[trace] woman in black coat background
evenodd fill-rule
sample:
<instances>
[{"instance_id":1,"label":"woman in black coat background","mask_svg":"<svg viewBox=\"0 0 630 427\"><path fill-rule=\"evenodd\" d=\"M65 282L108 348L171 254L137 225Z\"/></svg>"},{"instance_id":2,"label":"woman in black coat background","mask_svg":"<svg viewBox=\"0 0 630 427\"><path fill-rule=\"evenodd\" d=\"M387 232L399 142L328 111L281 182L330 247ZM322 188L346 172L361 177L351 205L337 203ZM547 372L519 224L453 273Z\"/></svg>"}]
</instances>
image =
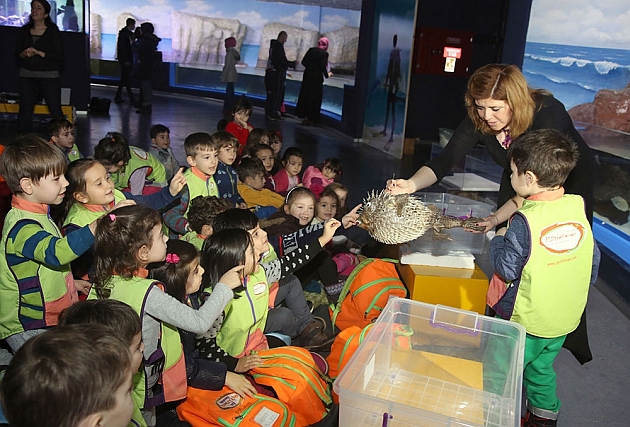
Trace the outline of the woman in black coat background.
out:
<instances>
[{"instance_id":1,"label":"woman in black coat background","mask_svg":"<svg viewBox=\"0 0 630 427\"><path fill-rule=\"evenodd\" d=\"M329 44L329 40L325 37L321 37L318 42L318 47L314 47L309 49L301 62L305 69L298 99L296 110L297 117L304 118L302 123L306 125L315 125L319 120L323 94L323 85L324 79L332 75L328 69L328 59L329 55L327 51Z\"/></svg>"},{"instance_id":2,"label":"woman in black coat background","mask_svg":"<svg viewBox=\"0 0 630 427\"><path fill-rule=\"evenodd\" d=\"M154 71L161 61L160 54L156 49L161 39L154 34L154 26L149 21L141 24L141 31L142 35L137 40L137 47L136 77L140 80L141 96L142 104L136 112L140 114L147 114L152 112L152 81Z\"/></svg>"}]
</instances>

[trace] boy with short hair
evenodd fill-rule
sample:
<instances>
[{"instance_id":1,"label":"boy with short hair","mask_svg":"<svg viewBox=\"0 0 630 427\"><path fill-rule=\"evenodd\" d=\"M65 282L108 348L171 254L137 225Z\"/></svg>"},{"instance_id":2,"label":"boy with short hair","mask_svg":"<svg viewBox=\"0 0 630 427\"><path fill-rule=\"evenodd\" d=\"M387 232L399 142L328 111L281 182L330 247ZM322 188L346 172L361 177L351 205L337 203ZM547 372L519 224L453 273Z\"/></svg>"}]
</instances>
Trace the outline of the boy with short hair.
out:
<instances>
[{"instance_id":1,"label":"boy with short hair","mask_svg":"<svg viewBox=\"0 0 630 427\"><path fill-rule=\"evenodd\" d=\"M42 139L31 134L18 139L11 145L7 147L0 158L0 173L13 193L12 208L6 216L0 246L0 339L5 339L14 352L28 339L43 332L45 328L56 325L59 312L78 300L77 290L85 291L89 284L85 281L73 279L70 262L75 260L93 246L96 221L63 237L49 214L50 206L61 203L68 183L64 176L66 168L66 159L62 152Z\"/></svg>"},{"instance_id":2,"label":"boy with short hair","mask_svg":"<svg viewBox=\"0 0 630 427\"><path fill-rule=\"evenodd\" d=\"M239 142L233 135L225 131L220 131L213 134L212 137L218 148L218 155L219 161L215 178L221 198L228 199L233 203L233 207L246 208L247 206L237 189L238 179L236 171L232 166L236 159L239 147Z\"/></svg>"},{"instance_id":3,"label":"boy with short hair","mask_svg":"<svg viewBox=\"0 0 630 427\"><path fill-rule=\"evenodd\" d=\"M182 239L194 245L198 250L202 250L204 240L213 234L213 227L214 221L217 215L233 207L230 201L212 196L203 197L199 196L192 200L189 207L188 216L189 224L192 230L184 235Z\"/></svg>"},{"instance_id":4,"label":"boy with short hair","mask_svg":"<svg viewBox=\"0 0 630 427\"><path fill-rule=\"evenodd\" d=\"M157 124L152 126L150 130L151 144L149 148L149 153L159 160L164 166L166 174L166 181L169 182L177 172L179 170L180 166L170 147L170 129L162 124Z\"/></svg>"},{"instance_id":5,"label":"boy with short hair","mask_svg":"<svg viewBox=\"0 0 630 427\"><path fill-rule=\"evenodd\" d=\"M130 421L134 407L131 395L132 381L131 359L127 345L109 328L103 325L90 325L89 329L83 325L70 325L57 327L29 340L16 354L5 373L1 386L4 411L11 426L18 427L46 426L51 427L77 427L90 426L127 427Z\"/></svg>"},{"instance_id":6,"label":"boy with short hair","mask_svg":"<svg viewBox=\"0 0 630 427\"><path fill-rule=\"evenodd\" d=\"M264 187L265 181L265 169L263 164L258 158L243 158L237 169L238 177L242 183L238 183L238 191L245 201L249 209L255 209L256 216L263 219L276 212L284 203L284 197L277 193Z\"/></svg>"},{"instance_id":7,"label":"boy with short hair","mask_svg":"<svg viewBox=\"0 0 630 427\"><path fill-rule=\"evenodd\" d=\"M526 390L529 408L524 421L525 427L555 426L560 406L556 393L556 375L553 368L553 363L568 334L577 328L586 304L589 286L596 280L600 255L584 210L584 201L580 196L564 194L563 183L577 162L578 152L575 144L555 130L542 129L526 133L514 141L508 151L512 171L511 183L517 195L524 199L522 206L512 217L508 228L500 228L491 242L490 255L495 271L488 291L487 302L501 318L519 323L527 328L523 380Z\"/></svg>"},{"instance_id":8,"label":"boy with short hair","mask_svg":"<svg viewBox=\"0 0 630 427\"><path fill-rule=\"evenodd\" d=\"M77 302L66 309L59 315L59 326L74 325L90 325L89 329L94 325L102 325L111 329L125 344L128 348L131 356L131 364L130 369L133 375L138 371L143 359L142 324L139 316L133 308L124 302L112 299L98 299ZM140 408L134 403L134 409L132 419L132 424L142 426L146 425Z\"/></svg>"},{"instance_id":9,"label":"boy with short hair","mask_svg":"<svg viewBox=\"0 0 630 427\"><path fill-rule=\"evenodd\" d=\"M64 118L65 119L53 119L48 122L48 129L49 141L63 152L67 159L68 163L83 157L75 143L74 126L71 122Z\"/></svg>"},{"instance_id":10,"label":"boy with short hair","mask_svg":"<svg viewBox=\"0 0 630 427\"><path fill-rule=\"evenodd\" d=\"M179 235L183 235L192 231L187 218L190 201L199 196L211 196L220 197L217 185L214 176L217 170L218 163L218 149L216 141L207 133L200 132L189 135L184 142L184 147L187 158L186 159L190 167L185 173L187 184L182 191L179 204L163 214L164 221L171 231Z\"/></svg>"},{"instance_id":11,"label":"boy with short hair","mask_svg":"<svg viewBox=\"0 0 630 427\"><path fill-rule=\"evenodd\" d=\"M165 168L159 160L149 153L135 146L130 146L127 139L123 134L116 132L109 132L97 145L94 150L94 158L103 164L109 173L116 189L128 192L134 195L145 195L157 192L163 187L167 185Z\"/></svg>"}]
</instances>

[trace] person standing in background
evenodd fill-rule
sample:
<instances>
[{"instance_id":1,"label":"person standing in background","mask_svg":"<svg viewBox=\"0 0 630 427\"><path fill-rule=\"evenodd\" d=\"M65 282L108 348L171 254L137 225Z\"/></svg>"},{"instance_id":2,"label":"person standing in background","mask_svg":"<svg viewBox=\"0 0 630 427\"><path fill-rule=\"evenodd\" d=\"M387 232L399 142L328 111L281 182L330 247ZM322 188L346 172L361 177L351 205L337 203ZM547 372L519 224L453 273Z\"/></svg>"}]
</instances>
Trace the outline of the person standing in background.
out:
<instances>
[{"instance_id":1,"label":"person standing in background","mask_svg":"<svg viewBox=\"0 0 630 427\"><path fill-rule=\"evenodd\" d=\"M285 87L286 83L286 73L289 67L295 67L295 61L290 61L287 59L284 47L288 37L286 31L282 31L278 34L277 38L270 41L269 57L265 77L265 84L267 97L265 108L267 119L277 121L283 120L280 114L280 107L284 100Z\"/></svg>"},{"instance_id":2,"label":"person standing in background","mask_svg":"<svg viewBox=\"0 0 630 427\"><path fill-rule=\"evenodd\" d=\"M33 0L31 4L31 12L29 20L20 30L15 51L20 63L19 78L19 97L18 134L26 133L31 130L31 123L34 107L41 92L53 119L63 119L64 115L61 108L61 93L60 70L65 57L60 32L57 26L50 18L51 4L45 0Z\"/></svg>"},{"instance_id":3,"label":"person standing in background","mask_svg":"<svg viewBox=\"0 0 630 427\"><path fill-rule=\"evenodd\" d=\"M328 69L328 52L329 40L325 37L321 37L318 42L318 46L309 49L303 58L301 62L305 69L296 108L296 113L298 117L303 118L302 124L309 125L315 125L319 120L321 107L323 96L323 80L333 74Z\"/></svg>"},{"instance_id":4,"label":"person standing in background","mask_svg":"<svg viewBox=\"0 0 630 427\"><path fill-rule=\"evenodd\" d=\"M132 47L134 39L134 33L136 21L132 18L127 18L126 22L126 26L121 29L118 34L117 45L117 58L120 69L120 80L114 101L119 104L124 102L122 95L123 88L126 88L131 105L136 103L131 86L131 77L134 61Z\"/></svg>"},{"instance_id":5,"label":"person standing in background","mask_svg":"<svg viewBox=\"0 0 630 427\"><path fill-rule=\"evenodd\" d=\"M157 51L157 47L161 39L154 34L154 27L152 23L148 22L141 23L142 36L137 41L138 49L137 64L138 76L140 82L142 105L136 112L140 114L150 114L152 111L152 81L155 70L161 61L161 53Z\"/></svg>"},{"instance_id":6,"label":"person standing in background","mask_svg":"<svg viewBox=\"0 0 630 427\"><path fill-rule=\"evenodd\" d=\"M240 54L236 47L236 39L233 37L229 37L225 39L225 45L226 53L223 70L222 69L221 81L226 83L226 97L224 101L223 112L225 116L231 114L234 102L234 85L237 80L238 72L237 74L236 65L240 59Z\"/></svg>"}]
</instances>

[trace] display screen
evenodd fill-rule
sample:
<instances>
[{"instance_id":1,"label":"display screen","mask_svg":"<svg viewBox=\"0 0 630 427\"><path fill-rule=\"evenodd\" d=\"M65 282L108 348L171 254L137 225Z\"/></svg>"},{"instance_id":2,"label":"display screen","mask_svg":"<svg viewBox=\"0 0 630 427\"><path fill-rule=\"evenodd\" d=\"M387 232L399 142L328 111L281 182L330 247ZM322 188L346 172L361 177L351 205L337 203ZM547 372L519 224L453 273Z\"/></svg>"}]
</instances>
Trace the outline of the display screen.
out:
<instances>
[{"instance_id":1,"label":"display screen","mask_svg":"<svg viewBox=\"0 0 630 427\"><path fill-rule=\"evenodd\" d=\"M63 31L80 32L84 32L84 12L83 1L65 0L54 1L49 1L51 8L49 15L52 21ZM20 27L28 23L30 17L31 5L31 1L23 0L0 0L0 25Z\"/></svg>"}]
</instances>

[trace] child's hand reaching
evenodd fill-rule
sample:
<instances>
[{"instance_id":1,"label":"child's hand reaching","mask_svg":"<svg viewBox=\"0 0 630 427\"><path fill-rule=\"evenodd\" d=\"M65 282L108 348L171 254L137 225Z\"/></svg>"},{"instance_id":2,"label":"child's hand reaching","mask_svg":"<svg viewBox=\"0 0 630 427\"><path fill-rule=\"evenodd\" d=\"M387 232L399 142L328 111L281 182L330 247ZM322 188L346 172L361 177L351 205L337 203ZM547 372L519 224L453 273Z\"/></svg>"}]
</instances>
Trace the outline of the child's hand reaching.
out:
<instances>
[{"instance_id":1,"label":"child's hand reaching","mask_svg":"<svg viewBox=\"0 0 630 427\"><path fill-rule=\"evenodd\" d=\"M234 370L238 373L244 373L262 364L262 360L258 354L251 354L246 356L239 358L236 366Z\"/></svg>"},{"instance_id":2,"label":"child's hand reaching","mask_svg":"<svg viewBox=\"0 0 630 427\"><path fill-rule=\"evenodd\" d=\"M256 392L255 388L247 378L242 375L237 374L232 372L227 372L225 381L225 385L235 392L239 394L243 399L247 396L252 397Z\"/></svg>"},{"instance_id":3,"label":"child's hand reaching","mask_svg":"<svg viewBox=\"0 0 630 427\"><path fill-rule=\"evenodd\" d=\"M346 229L356 224L359 217L358 211L362 206L362 204L359 204L347 214L342 218L342 223L345 229Z\"/></svg>"},{"instance_id":4,"label":"child's hand reaching","mask_svg":"<svg viewBox=\"0 0 630 427\"><path fill-rule=\"evenodd\" d=\"M230 287L230 289L234 289L242 285L242 281L241 277L243 272L244 266L240 265L235 267L231 269L221 276L219 282L223 283Z\"/></svg>"},{"instance_id":5,"label":"child's hand reaching","mask_svg":"<svg viewBox=\"0 0 630 427\"><path fill-rule=\"evenodd\" d=\"M183 168L180 168L177 172L173 177L169 186L169 192L173 197L177 196L182 189L186 184L186 179L183 173Z\"/></svg>"},{"instance_id":6,"label":"child's hand reaching","mask_svg":"<svg viewBox=\"0 0 630 427\"><path fill-rule=\"evenodd\" d=\"M322 236L318 238L319 244L323 247L332 239L334 235L336 230L342 225L337 219L331 218L325 222Z\"/></svg>"}]
</instances>

